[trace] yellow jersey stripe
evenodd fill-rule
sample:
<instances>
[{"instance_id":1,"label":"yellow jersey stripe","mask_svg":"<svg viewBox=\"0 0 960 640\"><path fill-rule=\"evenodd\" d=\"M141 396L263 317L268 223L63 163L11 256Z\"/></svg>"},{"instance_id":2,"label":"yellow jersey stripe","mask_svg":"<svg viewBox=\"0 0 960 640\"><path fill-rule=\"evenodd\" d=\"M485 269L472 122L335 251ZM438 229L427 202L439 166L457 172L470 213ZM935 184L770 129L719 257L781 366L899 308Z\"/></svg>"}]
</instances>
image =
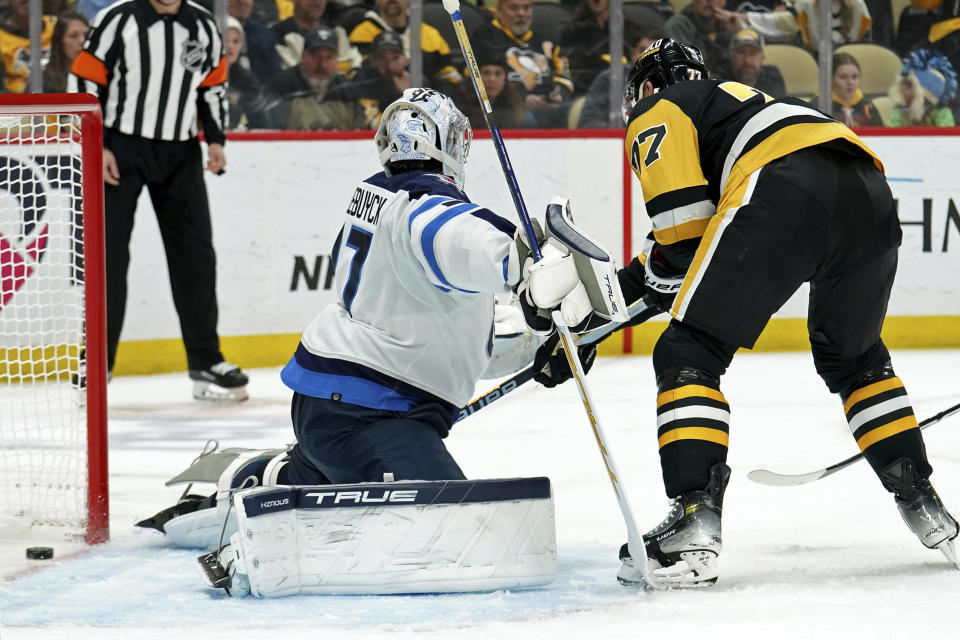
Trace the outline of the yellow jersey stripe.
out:
<instances>
[{"instance_id":1,"label":"yellow jersey stripe","mask_svg":"<svg viewBox=\"0 0 960 640\"><path fill-rule=\"evenodd\" d=\"M931 43L933 43L945 37L956 30L960 29L960 17L950 19L938 22L931 26L928 33L928 38Z\"/></svg>"},{"instance_id":2,"label":"yellow jersey stripe","mask_svg":"<svg viewBox=\"0 0 960 640\"><path fill-rule=\"evenodd\" d=\"M728 434L720 430L700 427L681 427L666 432L658 438L659 447L661 448L673 442L692 439L709 441L727 447L729 438Z\"/></svg>"},{"instance_id":3,"label":"yellow jersey stripe","mask_svg":"<svg viewBox=\"0 0 960 640\"><path fill-rule=\"evenodd\" d=\"M899 419L881 427L874 429L867 433L857 440L857 444L862 451L881 440L913 428L918 428L918 423L914 415L910 415Z\"/></svg>"},{"instance_id":4,"label":"yellow jersey stripe","mask_svg":"<svg viewBox=\"0 0 960 640\"><path fill-rule=\"evenodd\" d=\"M657 405L658 409L662 406L668 403L679 400L694 397L704 397L725 403L727 402L722 394L719 390L704 386L691 384L692 385L686 385L660 393L657 398Z\"/></svg>"},{"instance_id":5,"label":"yellow jersey stripe","mask_svg":"<svg viewBox=\"0 0 960 640\"><path fill-rule=\"evenodd\" d=\"M358 44L367 44L372 43L376 36L380 34L383 30L380 26L369 20L364 20L353 29L349 35L350 42Z\"/></svg>"},{"instance_id":6,"label":"yellow jersey stripe","mask_svg":"<svg viewBox=\"0 0 960 640\"><path fill-rule=\"evenodd\" d=\"M753 172L761 168L770 162L800 149L812 147L832 140L843 139L860 148L872 157L879 171L883 172L883 165L879 159L848 127L834 121L800 123L787 126L773 133L735 161L722 187L723 191L718 206L718 211L727 207L726 200L731 187L736 188ZM759 115L776 106L768 107L759 113Z\"/></svg>"},{"instance_id":7,"label":"yellow jersey stripe","mask_svg":"<svg viewBox=\"0 0 960 640\"><path fill-rule=\"evenodd\" d=\"M667 245L689 239L701 237L704 233L708 226L711 218L702 218L693 220L660 230L654 230L653 233L655 240L662 245Z\"/></svg>"},{"instance_id":8,"label":"yellow jersey stripe","mask_svg":"<svg viewBox=\"0 0 960 640\"><path fill-rule=\"evenodd\" d=\"M861 388L850 395L844 405L844 412L847 413L853 405L861 401L887 391L904 386L898 377L894 377L876 382Z\"/></svg>"}]
</instances>

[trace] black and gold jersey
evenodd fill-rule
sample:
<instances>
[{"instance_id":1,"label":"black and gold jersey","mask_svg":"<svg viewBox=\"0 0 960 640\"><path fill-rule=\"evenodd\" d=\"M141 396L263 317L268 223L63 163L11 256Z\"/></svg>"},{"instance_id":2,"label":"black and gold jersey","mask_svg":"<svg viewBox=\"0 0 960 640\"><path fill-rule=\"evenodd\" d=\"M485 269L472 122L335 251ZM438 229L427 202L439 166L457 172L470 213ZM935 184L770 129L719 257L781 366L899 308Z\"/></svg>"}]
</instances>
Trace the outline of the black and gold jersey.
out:
<instances>
[{"instance_id":1,"label":"black and gold jersey","mask_svg":"<svg viewBox=\"0 0 960 640\"><path fill-rule=\"evenodd\" d=\"M2 59L3 87L9 93L22 93L26 90L29 79L30 65L30 41L29 34L9 24L0 24L0 59ZM48 57L52 41L52 35L56 22L56 18L51 16L43 16L42 21L41 46L43 59Z\"/></svg>"},{"instance_id":2,"label":"black and gold jersey","mask_svg":"<svg viewBox=\"0 0 960 640\"><path fill-rule=\"evenodd\" d=\"M423 67L425 77L440 83L458 84L464 79L452 63L450 46L437 29L429 24L421 23L421 47L423 54ZM352 29L349 35L350 42L355 45L365 59L374 52L373 44L376 36L385 30L385 24L376 12L370 11L365 19ZM392 29L400 36L408 56L410 47L409 22L403 30Z\"/></svg>"},{"instance_id":3,"label":"black and gold jersey","mask_svg":"<svg viewBox=\"0 0 960 640\"><path fill-rule=\"evenodd\" d=\"M882 172L880 159L850 129L799 100L787 98L777 100L741 83L712 80L695 80L679 82L639 101L631 113L625 139L625 150L640 181L645 205L652 222L652 232L640 257L643 263L654 241L679 255L692 256L710 220L745 185L749 176L769 162L803 148L826 144L869 155Z\"/></svg>"}]
</instances>

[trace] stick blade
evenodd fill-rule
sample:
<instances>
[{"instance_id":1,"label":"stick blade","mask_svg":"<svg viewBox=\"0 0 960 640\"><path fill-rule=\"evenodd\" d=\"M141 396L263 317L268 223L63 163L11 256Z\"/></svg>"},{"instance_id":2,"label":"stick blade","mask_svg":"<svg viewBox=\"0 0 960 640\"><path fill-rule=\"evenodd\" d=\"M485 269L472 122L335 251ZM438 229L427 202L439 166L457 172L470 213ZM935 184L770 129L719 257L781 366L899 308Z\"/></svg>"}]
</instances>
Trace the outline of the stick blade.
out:
<instances>
[{"instance_id":1,"label":"stick blade","mask_svg":"<svg viewBox=\"0 0 960 640\"><path fill-rule=\"evenodd\" d=\"M794 475L782 474L763 469L751 470L747 475L748 479L759 484L770 486L795 486L809 483L817 480L825 475L826 469L807 473Z\"/></svg>"}]
</instances>

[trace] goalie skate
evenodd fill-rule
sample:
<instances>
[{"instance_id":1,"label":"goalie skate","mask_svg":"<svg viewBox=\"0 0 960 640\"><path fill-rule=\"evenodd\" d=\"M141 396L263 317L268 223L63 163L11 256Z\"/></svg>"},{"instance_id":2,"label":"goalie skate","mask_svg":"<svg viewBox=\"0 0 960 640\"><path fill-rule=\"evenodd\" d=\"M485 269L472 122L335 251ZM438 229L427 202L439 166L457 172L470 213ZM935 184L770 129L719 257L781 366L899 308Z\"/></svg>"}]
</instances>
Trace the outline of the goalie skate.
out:
<instances>
[{"instance_id":1,"label":"goalie skate","mask_svg":"<svg viewBox=\"0 0 960 640\"><path fill-rule=\"evenodd\" d=\"M933 549L939 549L956 568L960 569L960 560L957 555L956 542L960 528L957 522L945 508L940 498L928 479L920 477L916 472L913 461L905 457L893 462L882 471L881 479L885 487L894 492L895 502L903 520L924 546Z\"/></svg>"},{"instance_id":2,"label":"goalie skate","mask_svg":"<svg viewBox=\"0 0 960 640\"><path fill-rule=\"evenodd\" d=\"M713 585L719 576L717 559L721 551L721 516L723 495L730 476L730 469L726 464L720 463L711 468L709 482L704 490L686 492L671 501L671 510L661 524L643 536L647 557L646 580L650 587L661 589L676 588L699 588ZM622 566L617 578L624 584L635 584L639 571L622 556L629 555L624 547L621 551Z\"/></svg>"},{"instance_id":3,"label":"goalie skate","mask_svg":"<svg viewBox=\"0 0 960 640\"><path fill-rule=\"evenodd\" d=\"M248 378L237 365L224 361L202 370L190 370L189 375L193 383L193 397L199 400L237 402L247 400L249 396L246 389Z\"/></svg>"}]
</instances>

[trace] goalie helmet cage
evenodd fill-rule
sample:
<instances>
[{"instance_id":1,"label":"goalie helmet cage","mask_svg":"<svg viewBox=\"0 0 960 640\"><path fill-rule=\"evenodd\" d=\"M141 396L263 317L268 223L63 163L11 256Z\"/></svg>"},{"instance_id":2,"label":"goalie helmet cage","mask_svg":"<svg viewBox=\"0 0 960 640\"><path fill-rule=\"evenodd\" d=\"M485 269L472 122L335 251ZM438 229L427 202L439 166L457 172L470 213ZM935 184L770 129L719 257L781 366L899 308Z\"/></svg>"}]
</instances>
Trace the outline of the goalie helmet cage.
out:
<instances>
[{"instance_id":1,"label":"goalie helmet cage","mask_svg":"<svg viewBox=\"0 0 960 640\"><path fill-rule=\"evenodd\" d=\"M0 95L0 515L22 525L56 525L72 538L81 533L88 544L103 542L109 538L107 457L106 340L101 108L95 96L86 94Z\"/></svg>"}]
</instances>

